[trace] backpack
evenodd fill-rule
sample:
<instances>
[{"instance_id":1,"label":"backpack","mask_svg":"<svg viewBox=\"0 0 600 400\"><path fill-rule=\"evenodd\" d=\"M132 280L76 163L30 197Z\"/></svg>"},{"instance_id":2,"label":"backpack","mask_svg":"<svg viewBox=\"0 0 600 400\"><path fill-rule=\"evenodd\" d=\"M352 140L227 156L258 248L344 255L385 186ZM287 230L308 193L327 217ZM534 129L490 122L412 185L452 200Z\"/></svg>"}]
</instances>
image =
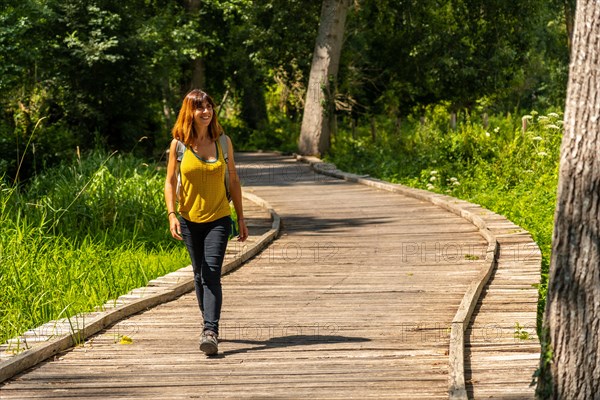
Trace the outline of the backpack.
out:
<instances>
[{"instance_id":1,"label":"backpack","mask_svg":"<svg viewBox=\"0 0 600 400\"><path fill-rule=\"evenodd\" d=\"M228 152L228 148L227 137L223 132L219 137L220 146L223 153L223 156L226 163L226 167L224 185L225 183L226 194L228 201L231 201L230 187L229 182ZM176 150L178 163L180 163L183 157L186 147L184 143L177 139L177 145ZM178 199L179 197L180 188L181 184L181 179L180 174L178 171L177 194Z\"/></svg>"}]
</instances>

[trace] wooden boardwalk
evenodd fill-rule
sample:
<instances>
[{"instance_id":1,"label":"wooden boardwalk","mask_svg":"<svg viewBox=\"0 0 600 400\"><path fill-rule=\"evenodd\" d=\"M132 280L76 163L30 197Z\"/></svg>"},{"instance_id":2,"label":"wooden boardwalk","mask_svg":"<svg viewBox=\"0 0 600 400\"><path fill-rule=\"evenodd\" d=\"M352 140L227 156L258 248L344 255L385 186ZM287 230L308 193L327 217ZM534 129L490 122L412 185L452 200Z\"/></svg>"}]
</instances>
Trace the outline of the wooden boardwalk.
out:
<instances>
[{"instance_id":1,"label":"wooden boardwalk","mask_svg":"<svg viewBox=\"0 0 600 400\"><path fill-rule=\"evenodd\" d=\"M498 218L496 228L507 235L499 235L500 254L498 264L489 284L485 289L475 311L474 317L468 331L466 344L465 371L468 392L471 398L480 399L494 398L509 399L534 399L534 388L529 386L540 359L540 346L536 331L536 313L538 294L532 284L539 282L541 257L538 246L533 246L528 234L513 234L520 228L502 218Z\"/></svg>"},{"instance_id":2,"label":"wooden boardwalk","mask_svg":"<svg viewBox=\"0 0 600 400\"><path fill-rule=\"evenodd\" d=\"M431 203L317 174L289 157L259 154L241 154L237 157L246 190L268 200L282 218L282 234L269 248L236 271L223 277L224 296L219 357L207 358L198 351L200 325L199 310L193 293L125 319L91 338L83 345L64 352L0 386L0 399L51 398L133 398L174 399L215 397L236 398L357 398L434 399L448 398L448 353L451 323L468 286L484 266L487 243L472 223ZM531 284L538 282L540 276L519 276L521 261L513 258L512 262L501 261L468 330L466 372L469 393L480 399L478 384L483 383L485 398L533 398L533 390L527 387L536 364L534 339L515 339L515 322L530 331L535 318ZM134 342L125 346L115 339L126 333ZM492 323L496 330L493 337L481 335ZM519 365L519 370L506 371L505 365ZM515 306L513 296L523 293ZM498 278L501 286L497 291L494 285Z\"/></svg>"}]
</instances>

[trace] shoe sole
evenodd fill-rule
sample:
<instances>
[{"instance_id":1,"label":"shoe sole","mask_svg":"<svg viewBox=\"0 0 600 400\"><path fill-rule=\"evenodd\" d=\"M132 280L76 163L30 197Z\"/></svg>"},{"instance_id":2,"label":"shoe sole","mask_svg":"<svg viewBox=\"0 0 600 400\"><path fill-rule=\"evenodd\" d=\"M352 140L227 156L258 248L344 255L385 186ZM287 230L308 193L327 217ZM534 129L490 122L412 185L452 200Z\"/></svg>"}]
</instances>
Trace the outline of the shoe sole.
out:
<instances>
[{"instance_id":1,"label":"shoe sole","mask_svg":"<svg viewBox=\"0 0 600 400\"><path fill-rule=\"evenodd\" d=\"M218 346L212 343L208 342L204 342L200 344L200 350L206 354L207 355L213 355L217 353L218 351Z\"/></svg>"}]
</instances>

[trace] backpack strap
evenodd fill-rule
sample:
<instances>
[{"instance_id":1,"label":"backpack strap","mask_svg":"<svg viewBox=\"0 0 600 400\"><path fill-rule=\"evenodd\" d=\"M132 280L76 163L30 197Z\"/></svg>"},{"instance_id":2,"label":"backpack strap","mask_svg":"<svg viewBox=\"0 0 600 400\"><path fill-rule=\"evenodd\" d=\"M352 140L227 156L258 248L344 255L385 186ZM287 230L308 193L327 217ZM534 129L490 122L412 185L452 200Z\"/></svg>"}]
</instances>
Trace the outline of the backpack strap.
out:
<instances>
[{"instance_id":1,"label":"backpack strap","mask_svg":"<svg viewBox=\"0 0 600 400\"><path fill-rule=\"evenodd\" d=\"M228 201L231 201L231 197L229 180L229 176L228 153L228 145L227 136L223 133L220 134L219 141L220 145L226 165L225 178L225 185L226 193Z\"/></svg>"},{"instance_id":2,"label":"backpack strap","mask_svg":"<svg viewBox=\"0 0 600 400\"><path fill-rule=\"evenodd\" d=\"M177 176L177 180L176 195L179 200L179 198L181 187L181 180L180 165L186 148L185 144L181 141L177 139L176 152L177 161L178 165Z\"/></svg>"},{"instance_id":3,"label":"backpack strap","mask_svg":"<svg viewBox=\"0 0 600 400\"><path fill-rule=\"evenodd\" d=\"M180 162L181 162L184 153L186 148L185 144L182 141L178 140L177 141L176 151L177 155L177 161Z\"/></svg>"}]
</instances>

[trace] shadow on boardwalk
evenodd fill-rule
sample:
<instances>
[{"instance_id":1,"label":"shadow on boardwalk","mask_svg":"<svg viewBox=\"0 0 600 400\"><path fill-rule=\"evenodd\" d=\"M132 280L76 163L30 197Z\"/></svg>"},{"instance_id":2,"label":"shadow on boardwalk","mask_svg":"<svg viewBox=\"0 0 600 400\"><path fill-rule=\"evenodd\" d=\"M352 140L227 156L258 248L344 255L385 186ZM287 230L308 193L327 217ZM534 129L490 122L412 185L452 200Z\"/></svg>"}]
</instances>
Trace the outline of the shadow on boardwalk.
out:
<instances>
[{"instance_id":1,"label":"shadow on boardwalk","mask_svg":"<svg viewBox=\"0 0 600 400\"><path fill-rule=\"evenodd\" d=\"M223 339L220 343L232 343L250 345L251 347L225 351L212 358L223 358L229 355L238 354L242 354L251 351L269 350L297 346L317 345L321 344L342 343L358 343L371 341L367 338L357 337L350 337L333 335L329 336L325 335L289 335L291 336L277 337L266 340L230 339Z\"/></svg>"},{"instance_id":2,"label":"shadow on boardwalk","mask_svg":"<svg viewBox=\"0 0 600 400\"><path fill-rule=\"evenodd\" d=\"M356 228L361 228L369 226L378 226L394 222L393 218L378 217L380 218L366 217L346 217L337 219L316 217L313 215L293 215L285 218L281 225L289 232L300 233L300 232L325 233L347 232Z\"/></svg>"}]
</instances>

